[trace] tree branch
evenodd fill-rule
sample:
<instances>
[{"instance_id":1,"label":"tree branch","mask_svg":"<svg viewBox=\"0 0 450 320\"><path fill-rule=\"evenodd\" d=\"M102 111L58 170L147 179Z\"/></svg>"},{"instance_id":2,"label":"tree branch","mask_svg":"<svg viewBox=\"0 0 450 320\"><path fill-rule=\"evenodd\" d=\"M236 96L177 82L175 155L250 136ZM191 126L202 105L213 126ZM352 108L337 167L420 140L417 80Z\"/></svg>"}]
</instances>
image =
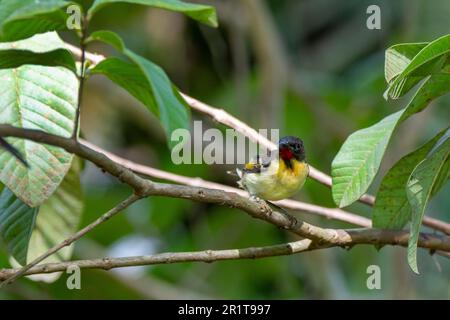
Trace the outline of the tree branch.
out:
<instances>
[{"instance_id":1,"label":"tree branch","mask_svg":"<svg viewBox=\"0 0 450 320\"><path fill-rule=\"evenodd\" d=\"M90 161L132 187L139 196L153 196L151 195L188 199L201 202L217 204L240 209L255 218L266 221L280 228L288 230L302 237L308 238L321 244L326 243L341 246L346 246L356 244L373 244L382 245L386 244L403 245L407 243L408 232L399 231L368 229L354 229L350 230L321 228L296 219L288 214L272 210L265 202L256 202L235 193L198 187L192 187L162 183L157 183L142 178L128 169L113 161L105 155L94 150L71 139L53 135L36 130L18 128L8 125L0 125L0 136L8 137L10 136L27 139L64 148L68 152L74 153ZM450 251L450 237L442 237L429 234L422 234L421 246L431 249Z\"/></svg>"},{"instance_id":2,"label":"tree branch","mask_svg":"<svg viewBox=\"0 0 450 320\"><path fill-rule=\"evenodd\" d=\"M35 266L27 270L23 275L27 275L49 273L65 271L70 266L77 266L81 269L99 269L108 270L116 268L135 266L143 266L159 264L168 264L188 262L205 262L209 263L217 261L226 260L259 259L263 258L296 254L303 252L339 246L335 244L325 244L319 245L308 238L298 241L277 245L258 247L252 247L240 249L216 250L208 250L191 252L163 253L145 256L141 256L117 258L111 258L107 257L99 259L80 260L57 263L49 263ZM6 281L21 270L19 269L2 269L0 272L0 281ZM393 239L397 244L406 246L408 241L408 234L405 233L396 235ZM432 246L433 241L422 236L419 241L419 245L426 247ZM352 248L350 243L346 246L340 246Z\"/></svg>"},{"instance_id":3,"label":"tree branch","mask_svg":"<svg viewBox=\"0 0 450 320\"><path fill-rule=\"evenodd\" d=\"M295 242L270 246L239 249L221 250L209 250L193 252L164 253L146 256L142 256L118 258L107 258L88 260L82 260L57 263L49 263L36 266L26 272L25 275L48 273L67 270L69 266L75 265L83 269L101 269L108 270L114 268L133 266L138 266L200 261L205 262L211 262L223 260L252 259L285 255L311 250L311 240L306 239ZM0 271L0 281L4 280L16 273L19 269L4 269Z\"/></svg>"}]
</instances>

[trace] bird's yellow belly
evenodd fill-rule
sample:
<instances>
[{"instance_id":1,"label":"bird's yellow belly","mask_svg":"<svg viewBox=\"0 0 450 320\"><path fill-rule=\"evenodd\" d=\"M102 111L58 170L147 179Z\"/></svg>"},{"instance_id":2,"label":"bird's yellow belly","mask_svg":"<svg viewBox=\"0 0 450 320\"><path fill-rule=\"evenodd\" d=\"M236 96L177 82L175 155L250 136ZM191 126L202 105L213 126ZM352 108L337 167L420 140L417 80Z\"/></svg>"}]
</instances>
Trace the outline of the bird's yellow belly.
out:
<instances>
[{"instance_id":1,"label":"bird's yellow belly","mask_svg":"<svg viewBox=\"0 0 450 320\"><path fill-rule=\"evenodd\" d=\"M290 197L300 190L304 183L308 174L308 167L306 163L298 162L290 169L286 168L283 162L280 160L279 168L277 163L275 168L270 168L266 171L259 174L246 174L243 178L243 184L249 192L251 194L266 200L276 201Z\"/></svg>"}]
</instances>

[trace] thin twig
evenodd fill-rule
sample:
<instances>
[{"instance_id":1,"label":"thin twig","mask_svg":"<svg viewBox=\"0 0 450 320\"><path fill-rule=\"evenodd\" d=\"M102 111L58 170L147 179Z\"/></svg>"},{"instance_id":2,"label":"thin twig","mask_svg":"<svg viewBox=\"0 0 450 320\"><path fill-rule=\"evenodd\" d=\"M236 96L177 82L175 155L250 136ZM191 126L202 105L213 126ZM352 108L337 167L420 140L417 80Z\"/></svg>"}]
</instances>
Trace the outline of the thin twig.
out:
<instances>
[{"instance_id":1,"label":"thin twig","mask_svg":"<svg viewBox=\"0 0 450 320\"><path fill-rule=\"evenodd\" d=\"M35 259L31 262L24 266L14 273L10 277L0 284L0 288L4 286L13 282L14 280L23 275L30 269L47 258L61 249L68 246L88 233L94 229L94 228L108 220L116 214L120 212L136 201L142 197L134 194L128 198L115 207L110 210L93 222L59 244L53 247L40 256Z\"/></svg>"},{"instance_id":2,"label":"thin twig","mask_svg":"<svg viewBox=\"0 0 450 320\"><path fill-rule=\"evenodd\" d=\"M55 263L42 264L34 267L26 271L25 275L48 273L67 270L68 267L75 265L82 269L101 269L108 270L113 268L159 264L163 264L200 261L207 262L212 262L222 260L251 259L283 255L287 255L308 250L311 244L311 240L305 239L299 241L283 244L263 247L223 250L209 250L193 252L166 253L144 256L117 258L107 258L88 260L83 260ZM0 281L7 279L13 274L17 273L18 269L4 269L0 271Z\"/></svg>"},{"instance_id":3,"label":"thin twig","mask_svg":"<svg viewBox=\"0 0 450 320\"><path fill-rule=\"evenodd\" d=\"M92 65L96 65L100 63L102 61L106 59L106 57L102 55L89 52L90 51L85 51L85 58L90 61ZM67 50L68 50L77 57L81 58L82 54L82 53L81 49L69 43L65 42L64 44Z\"/></svg>"},{"instance_id":4,"label":"thin twig","mask_svg":"<svg viewBox=\"0 0 450 320\"><path fill-rule=\"evenodd\" d=\"M205 262L209 263L217 261L226 260L258 259L262 258L289 255L315 250L338 246L335 244L323 244L319 245L309 239L304 239L298 241L276 245L260 247L254 247L239 249L217 250L208 250L191 252L163 253L145 256L141 256L117 258L111 258L107 257L99 259L90 259L38 265L26 271L23 275L50 273L64 271L71 266L77 266L81 269L98 269L109 270L115 268L161 264L168 264L188 262ZM4 269L0 271L0 281L10 278L12 274L17 274L18 269ZM406 246L408 241L408 235L404 234L396 240L399 245ZM427 237L421 237L419 241L420 245L425 247L429 245ZM354 244L350 242L346 245L339 246L349 248Z\"/></svg>"},{"instance_id":5,"label":"thin twig","mask_svg":"<svg viewBox=\"0 0 450 320\"><path fill-rule=\"evenodd\" d=\"M76 111L74 123L74 129L72 133L72 139L76 140L78 136L79 125L80 121L80 115L81 111L82 99L84 88L85 77L86 65L86 38L88 21L85 15L82 20L82 23L80 39L80 51L81 55L80 60L80 72L79 79L78 98Z\"/></svg>"}]
</instances>

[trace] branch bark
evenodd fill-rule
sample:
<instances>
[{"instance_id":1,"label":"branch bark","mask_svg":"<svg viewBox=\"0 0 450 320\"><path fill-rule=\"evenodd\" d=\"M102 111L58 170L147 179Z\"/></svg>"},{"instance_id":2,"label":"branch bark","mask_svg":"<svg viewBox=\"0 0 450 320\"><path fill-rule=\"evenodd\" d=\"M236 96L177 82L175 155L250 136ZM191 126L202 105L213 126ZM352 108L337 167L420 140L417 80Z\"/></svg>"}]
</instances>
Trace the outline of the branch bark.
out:
<instances>
[{"instance_id":1,"label":"branch bark","mask_svg":"<svg viewBox=\"0 0 450 320\"><path fill-rule=\"evenodd\" d=\"M49 263L36 266L27 270L24 275L38 274L65 271L70 266L77 266L81 269L98 269L109 270L115 268L134 266L142 266L160 264L168 264L188 262L204 262L209 263L224 260L256 259L295 254L303 252L339 246L336 244L318 244L309 239L304 239L298 241L276 245L260 247L254 247L239 249L217 250L208 250L192 252L165 253L143 256L116 258L112 258L106 257L101 259L81 260L57 263ZM406 246L408 241L408 233L398 233L391 239L397 244ZM6 281L19 271L19 269L4 269L0 271L0 281ZM422 236L419 241L420 245L424 247L431 247L433 241ZM340 246L350 248L354 244L350 242L347 246L341 245ZM354 238L358 242L358 236Z\"/></svg>"},{"instance_id":2,"label":"branch bark","mask_svg":"<svg viewBox=\"0 0 450 320\"><path fill-rule=\"evenodd\" d=\"M107 258L88 260L82 260L57 263L51 263L39 265L27 270L26 275L64 271L70 266L75 265L83 269L101 269L108 270L114 268L133 266L137 266L186 262L194 262L198 261L207 262L212 262L222 260L251 259L293 254L311 249L311 240L305 239L295 242L263 247L223 250L209 250L193 252L166 253L144 256L117 258ZM0 281L6 280L18 271L18 269L4 269L0 271Z\"/></svg>"}]
</instances>

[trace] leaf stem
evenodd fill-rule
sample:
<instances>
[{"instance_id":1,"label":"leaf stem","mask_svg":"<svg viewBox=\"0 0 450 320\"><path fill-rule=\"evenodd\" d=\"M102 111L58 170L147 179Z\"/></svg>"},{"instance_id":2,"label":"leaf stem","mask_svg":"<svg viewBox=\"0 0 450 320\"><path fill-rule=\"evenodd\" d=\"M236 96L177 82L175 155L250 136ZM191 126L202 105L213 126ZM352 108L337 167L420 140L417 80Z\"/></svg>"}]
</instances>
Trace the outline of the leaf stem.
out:
<instances>
[{"instance_id":1,"label":"leaf stem","mask_svg":"<svg viewBox=\"0 0 450 320\"><path fill-rule=\"evenodd\" d=\"M78 98L76 112L74 122L74 129L72 135L72 139L77 140L80 123L80 115L82 100L85 78L86 51L86 41L88 25L88 20L85 14L82 19L81 33L80 38L80 47L81 53L80 64L81 62L79 79Z\"/></svg>"}]
</instances>

